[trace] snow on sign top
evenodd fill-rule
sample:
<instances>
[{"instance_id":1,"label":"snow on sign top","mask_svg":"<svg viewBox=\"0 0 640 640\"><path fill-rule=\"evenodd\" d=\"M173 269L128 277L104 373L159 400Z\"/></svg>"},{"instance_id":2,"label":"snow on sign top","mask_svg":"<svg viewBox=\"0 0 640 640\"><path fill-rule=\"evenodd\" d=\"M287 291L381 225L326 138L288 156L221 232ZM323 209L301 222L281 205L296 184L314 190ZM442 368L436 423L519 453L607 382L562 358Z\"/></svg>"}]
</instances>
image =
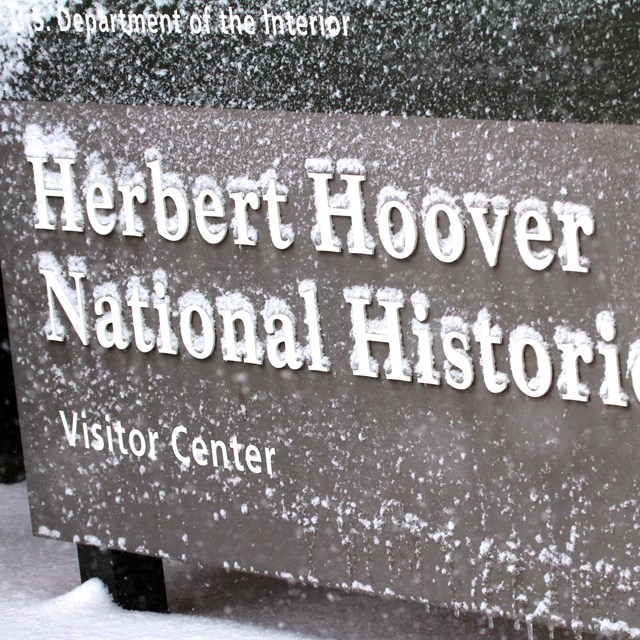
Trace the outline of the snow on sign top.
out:
<instances>
[{"instance_id":1,"label":"snow on sign top","mask_svg":"<svg viewBox=\"0 0 640 640\"><path fill-rule=\"evenodd\" d=\"M636 271L639 131L636 127L487 122L286 113L12 103L4 106L1 150L3 258L34 530L68 540L421 600L518 620L598 630L611 622L640 628L640 616L633 594L640 586L636 451L640 443L640 323Z\"/></svg>"}]
</instances>

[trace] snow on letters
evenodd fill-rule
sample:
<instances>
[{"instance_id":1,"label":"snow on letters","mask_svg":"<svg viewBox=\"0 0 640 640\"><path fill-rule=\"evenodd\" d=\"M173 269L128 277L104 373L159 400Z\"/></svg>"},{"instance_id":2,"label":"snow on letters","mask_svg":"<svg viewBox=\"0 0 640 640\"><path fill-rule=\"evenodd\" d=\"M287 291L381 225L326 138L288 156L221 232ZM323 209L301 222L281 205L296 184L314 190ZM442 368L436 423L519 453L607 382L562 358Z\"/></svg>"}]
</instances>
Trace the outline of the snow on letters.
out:
<instances>
[{"instance_id":1,"label":"snow on letters","mask_svg":"<svg viewBox=\"0 0 640 640\"><path fill-rule=\"evenodd\" d=\"M51 253L40 253L39 266L47 295L48 319L44 331L49 341L60 342L74 335L86 346L94 338L103 349L134 349L207 360L220 348L224 361L330 373L329 338L322 329L319 295L322 279L298 281L296 290L305 313L299 319L288 301L272 292L259 297L250 291L213 292L175 289L170 277L162 268L151 278L133 272L127 283L99 282L88 292L90 276L75 257L70 257L68 269ZM32 168L35 197L34 228L38 233L56 231L137 237L155 233L170 244L196 232L210 246L229 241L247 252L264 241L282 253L301 241L287 207L296 196L272 167L255 178L200 175L191 181L163 168L163 156L155 147L144 150L144 167L128 162L113 176L97 152L87 155L85 181L75 179L78 146L61 127L46 131L36 125L28 125L23 138L25 155ZM425 259L453 265L461 259L470 236L475 233L489 268L497 269L511 217L518 258L533 272L548 270L557 257L564 272L589 273L592 264L582 245L596 230L594 215L587 206L563 201L547 203L533 196L512 204L505 195L470 192L457 196L436 185L427 188L417 217L410 193L395 184L384 184L377 190L373 229L368 228L364 187L369 176L364 162L357 158L308 158L302 169L313 187L314 200L306 206L313 218L310 250L322 254L341 253L406 260L422 250ZM581 379L581 363L590 364L595 360L594 341L585 330L558 325L553 337L562 365L555 375L548 341L531 325L512 327L508 341L510 374L502 371L506 364L497 362L496 347L504 343L504 332L487 308L478 309L476 320L449 312L439 318L429 318L431 304L427 293L355 283L341 293L350 313L352 349L349 362L353 375L437 386L444 384L461 391L476 384L476 368L487 391L498 395L512 384L527 397L540 398L550 391L554 377L561 400L587 402L591 391ZM594 319L599 337L596 352L602 357L603 371L599 397L605 405L628 407L629 397L624 389L613 312L604 310ZM626 370L638 399L637 356L631 347ZM262 239L251 218L264 209L270 233ZM370 353L373 343L384 345L389 354L381 363ZM345 218L349 228L344 245L333 222ZM144 219L139 206L147 201L153 206L153 220ZM53 205L63 204L58 220ZM533 357L536 373L529 373ZM548 213L555 213L556 227ZM420 234L427 242L420 248Z\"/></svg>"}]
</instances>

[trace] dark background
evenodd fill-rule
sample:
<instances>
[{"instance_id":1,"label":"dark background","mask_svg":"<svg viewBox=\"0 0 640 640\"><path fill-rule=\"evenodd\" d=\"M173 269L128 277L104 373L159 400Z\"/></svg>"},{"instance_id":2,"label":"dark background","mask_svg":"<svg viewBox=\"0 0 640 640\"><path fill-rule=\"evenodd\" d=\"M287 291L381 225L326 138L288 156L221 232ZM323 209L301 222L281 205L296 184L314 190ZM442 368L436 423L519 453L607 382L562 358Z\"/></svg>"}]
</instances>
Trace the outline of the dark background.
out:
<instances>
[{"instance_id":1,"label":"dark background","mask_svg":"<svg viewBox=\"0 0 640 640\"><path fill-rule=\"evenodd\" d=\"M265 6L272 12L313 13L323 6L325 15L345 13L351 17L352 33L334 38L243 36L173 34L151 35L99 34L88 42L84 33L59 33L57 28L35 34L34 44L24 59L27 70L12 81L12 98L22 100L111 103L358 113L580 122L638 123L640 115L638 62L640 3L630 0L622 2L563 1L549 2L518 1L514 2L379 0L375 2L336 1L328 3L303 0L296 2L244 3L246 10L257 16ZM155 2L106 2L106 11L156 11ZM171 14L176 8L185 15L200 11L206 3L198 0L166 4L162 10ZM79 13L91 6L90 1L76 4ZM224 4L209 1L213 14ZM241 3L227 3L238 12Z\"/></svg>"}]
</instances>

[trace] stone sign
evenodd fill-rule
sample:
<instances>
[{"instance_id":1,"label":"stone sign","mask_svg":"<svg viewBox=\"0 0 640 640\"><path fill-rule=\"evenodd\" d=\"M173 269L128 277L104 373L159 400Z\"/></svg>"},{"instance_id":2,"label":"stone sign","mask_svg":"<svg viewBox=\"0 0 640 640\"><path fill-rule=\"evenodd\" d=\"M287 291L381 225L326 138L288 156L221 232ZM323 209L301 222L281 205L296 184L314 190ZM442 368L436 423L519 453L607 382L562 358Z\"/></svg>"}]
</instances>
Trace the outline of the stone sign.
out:
<instances>
[{"instance_id":1,"label":"stone sign","mask_svg":"<svg viewBox=\"0 0 640 640\"><path fill-rule=\"evenodd\" d=\"M155 107L4 103L0 152L2 257L34 533L51 538L418 600L522 620L593 629L608 618L640 626L636 593L640 585L639 472L640 356L638 173L640 129L634 126L555 124Z\"/></svg>"}]
</instances>

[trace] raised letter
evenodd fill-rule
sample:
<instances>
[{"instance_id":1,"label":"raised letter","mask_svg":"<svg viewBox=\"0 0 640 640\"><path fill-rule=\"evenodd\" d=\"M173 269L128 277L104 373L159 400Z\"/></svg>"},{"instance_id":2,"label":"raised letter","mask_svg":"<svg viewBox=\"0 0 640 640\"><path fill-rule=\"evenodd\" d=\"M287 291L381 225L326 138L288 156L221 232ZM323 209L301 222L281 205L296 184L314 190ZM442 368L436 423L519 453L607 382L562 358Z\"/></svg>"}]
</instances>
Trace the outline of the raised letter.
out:
<instances>
[{"instance_id":1,"label":"raised letter","mask_svg":"<svg viewBox=\"0 0 640 640\"><path fill-rule=\"evenodd\" d=\"M114 205L112 196L108 186L100 183L95 183L88 187L86 198L86 202L87 216L94 231L100 235L108 235L114 230L116 223L116 216L110 217L107 222L102 222L98 217L97 210L108 210L113 209ZM96 196L99 191L100 197L100 201L96 201Z\"/></svg>"},{"instance_id":2,"label":"raised letter","mask_svg":"<svg viewBox=\"0 0 640 640\"><path fill-rule=\"evenodd\" d=\"M34 177L38 215L35 229L55 230L56 226L52 221L49 209L47 198L52 197L63 198L64 204L63 210L64 224L62 228L64 231L79 232L83 231L82 220L76 220L74 201L74 188L71 167L75 164L75 160L69 159L53 159L60 167L60 189L45 187L44 166L47 162L46 158L27 157L28 161L32 164Z\"/></svg>"},{"instance_id":3,"label":"raised letter","mask_svg":"<svg viewBox=\"0 0 640 640\"><path fill-rule=\"evenodd\" d=\"M399 260L404 259L412 255L416 248L418 236L415 218L406 204L400 201L394 200L388 200L379 207L376 218L381 242L384 248L391 257ZM402 219L402 225L400 230L395 235L392 231L392 220L391 218L393 210L397 211Z\"/></svg>"},{"instance_id":4,"label":"raised letter","mask_svg":"<svg viewBox=\"0 0 640 640\"><path fill-rule=\"evenodd\" d=\"M305 303L305 324L307 325L308 333L307 355L309 362L308 369L314 371L325 372L329 371L330 362L323 352L323 344L317 300L317 290L315 282L311 280L304 280L298 284L298 291Z\"/></svg>"},{"instance_id":5,"label":"raised letter","mask_svg":"<svg viewBox=\"0 0 640 640\"><path fill-rule=\"evenodd\" d=\"M172 432L171 443L172 448L175 456L180 462L186 466L190 466L190 459L182 455L178 449L177 442L179 434L186 434L187 430L184 426L180 425L174 428Z\"/></svg>"},{"instance_id":6,"label":"raised letter","mask_svg":"<svg viewBox=\"0 0 640 640\"><path fill-rule=\"evenodd\" d=\"M69 446L75 446L76 437L77 433L77 428L78 416L76 411L72 411L72 422L69 426L65 411L59 410L59 414L64 427L65 433Z\"/></svg>"},{"instance_id":7,"label":"raised letter","mask_svg":"<svg viewBox=\"0 0 640 640\"><path fill-rule=\"evenodd\" d=\"M206 312L200 305L192 303L184 308L180 314L180 328L182 339L188 352L196 359L206 359L213 353L215 346L215 339L214 322L211 312L211 307ZM196 336L193 327L193 318L194 314L199 317L202 327L202 336Z\"/></svg>"},{"instance_id":8,"label":"raised letter","mask_svg":"<svg viewBox=\"0 0 640 640\"><path fill-rule=\"evenodd\" d=\"M433 204L423 216L423 221L427 243L432 254L440 261L446 263L452 263L459 259L465 249L465 234L464 225L457 210L446 204ZM443 238L439 227L439 217L442 212L447 217L449 225L449 235Z\"/></svg>"},{"instance_id":9,"label":"raised letter","mask_svg":"<svg viewBox=\"0 0 640 640\"><path fill-rule=\"evenodd\" d=\"M364 216L364 207L361 184L367 179L365 174L360 175L340 174L340 179L347 184L347 189L340 199L346 202L346 207L330 207L329 182L334 176L333 172L325 172L321 173L309 172L308 176L314 181L314 188L316 211L316 221L312 233L312 237L317 251L333 252L338 253L342 251L342 242L334 233L333 217L346 217L351 219L351 230L348 236L348 252L355 254L373 255L375 249L370 246L372 242L365 225Z\"/></svg>"},{"instance_id":10,"label":"raised letter","mask_svg":"<svg viewBox=\"0 0 640 640\"><path fill-rule=\"evenodd\" d=\"M441 336L444 354L446 358L444 365L445 375L445 380L450 387L460 390L464 390L470 387L474 380L474 372L472 360L468 353L470 346L468 325L459 317L455 316L444 316L441 321L442 325ZM454 346L454 341L460 342L461 347Z\"/></svg>"},{"instance_id":11,"label":"raised letter","mask_svg":"<svg viewBox=\"0 0 640 640\"><path fill-rule=\"evenodd\" d=\"M224 217L224 209L219 196L215 190L211 189L205 189L198 194L195 203L195 214L197 227L202 238L209 244L218 244L226 237L228 230L228 224L223 222L217 223L209 223L208 218L218 219ZM207 199L211 202L210 207L205 209L205 203Z\"/></svg>"},{"instance_id":12,"label":"raised letter","mask_svg":"<svg viewBox=\"0 0 640 640\"><path fill-rule=\"evenodd\" d=\"M155 338L147 342L145 338L145 334L148 330L145 324L142 310L148 308L148 302L140 298L139 288L134 285L131 291L131 298L127 303L132 311L132 315L134 331L134 338L137 349L143 353L151 352L155 345Z\"/></svg>"},{"instance_id":13,"label":"raised letter","mask_svg":"<svg viewBox=\"0 0 640 640\"><path fill-rule=\"evenodd\" d=\"M261 365L263 361L263 348L256 335L256 314L252 304L245 296L237 292L223 295L216 298L216 304L223 321L223 332L221 341L223 352L224 361L242 362ZM242 324L242 341L238 339L237 326Z\"/></svg>"},{"instance_id":14,"label":"raised letter","mask_svg":"<svg viewBox=\"0 0 640 640\"><path fill-rule=\"evenodd\" d=\"M123 204L122 215L124 226L123 235L130 237L143 237L144 233L144 229L138 229L136 224L138 221L142 224L136 217L134 206L134 200L142 204L147 202L147 193L145 188L141 185L121 185L117 187L123 198Z\"/></svg>"},{"instance_id":15,"label":"raised letter","mask_svg":"<svg viewBox=\"0 0 640 640\"><path fill-rule=\"evenodd\" d=\"M475 339L480 345L481 352L480 359L484 382L487 389L493 393L500 393L506 389L509 381L507 375L501 372L496 372L496 367L494 349L494 345L500 345L503 341L503 336L502 329L496 325L491 326L491 316L486 308L479 312L477 321L473 324L473 331Z\"/></svg>"},{"instance_id":16,"label":"raised letter","mask_svg":"<svg viewBox=\"0 0 640 640\"><path fill-rule=\"evenodd\" d=\"M418 375L417 381L422 384L439 385L441 376L439 372L435 371L435 361L433 351L433 336L430 325L426 322L427 320L430 307L430 302L426 294L419 292L415 292L411 297L415 317L412 321L412 332L418 339L418 361L415 370Z\"/></svg>"},{"instance_id":17,"label":"raised letter","mask_svg":"<svg viewBox=\"0 0 640 640\"><path fill-rule=\"evenodd\" d=\"M287 195L277 193L277 187L275 181L271 179L268 189L263 198L267 205L267 213L270 235L272 243L277 249L282 250L286 249L293 243L294 237L293 229L291 225L282 225L280 208L280 204L287 202Z\"/></svg>"},{"instance_id":18,"label":"raised letter","mask_svg":"<svg viewBox=\"0 0 640 640\"><path fill-rule=\"evenodd\" d=\"M169 305L165 299L166 291L165 286L163 282L157 281L154 285L154 291L153 308L158 312L158 321L159 329L156 343L158 347L158 352L163 354L176 355L178 352L174 346L175 338L171 325Z\"/></svg>"},{"instance_id":19,"label":"raised letter","mask_svg":"<svg viewBox=\"0 0 640 640\"><path fill-rule=\"evenodd\" d=\"M495 219L493 227L490 230L487 224L488 207L483 207L467 206L467 209L470 213L475 226L488 264L492 267L496 267L504 231L506 219L509 214L509 208L493 208Z\"/></svg>"},{"instance_id":20,"label":"raised letter","mask_svg":"<svg viewBox=\"0 0 640 640\"><path fill-rule=\"evenodd\" d=\"M45 278L49 311L48 331L46 335L48 340L53 341L63 342L65 338L64 328L59 330L57 322L58 318L54 303L54 299L58 301L76 333L85 346L89 344L85 319L85 302L83 286L81 281L85 278L85 274L79 271L68 271L75 284L75 301L71 300L72 293L69 287L64 283L58 281L58 271L42 266L45 261L49 262L52 257L48 254L41 254L40 259L41 266L39 271Z\"/></svg>"},{"instance_id":21,"label":"raised letter","mask_svg":"<svg viewBox=\"0 0 640 640\"><path fill-rule=\"evenodd\" d=\"M585 402L589 399L590 393L588 386L580 381L578 365L579 358L586 363L591 363L594 358L592 341L584 331L570 331L564 327L557 327L554 336L554 340L562 355L562 361L561 372L558 378L557 385L562 399Z\"/></svg>"},{"instance_id":22,"label":"raised letter","mask_svg":"<svg viewBox=\"0 0 640 640\"><path fill-rule=\"evenodd\" d=\"M278 369L286 366L293 370L301 368L304 362L299 353L300 349L296 340L295 319L289 307L280 298L269 298L266 303L262 313L267 334L267 356L271 365Z\"/></svg>"},{"instance_id":23,"label":"raised letter","mask_svg":"<svg viewBox=\"0 0 640 640\"><path fill-rule=\"evenodd\" d=\"M547 346L539 332L526 325L521 325L510 333L509 345L510 363L513 379L520 390L527 396L536 398L544 396L550 389L552 382L552 364L547 350ZM525 365L525 350L527 346L531 348L536 356L537 364L537 375L533 378L528 378Z\"/></svg>"},{"instance_id":24,"label":"raised letter","mask_svg":"<svg viewBox=\"0 0 640 640\"><path fill-rule=\"evenodd\" d=\"M547 205L535 199L531 199L520 203L516 207L516 225L515 232L517 247L524 262L531 270L540 271L546 269L553 261L555 257L554 250L547 248L540 251L533 251L530 246L530 241L547 242L552 240L552 230L547 218ZM535 226L530 228L531 221L535 221Z\"/></svg>"},{"instance_id":25,"label":"raised letter","mask_svg":"<svg viewBox=\"0 0 640 640\"><path fill-rule=\"evenodd\" d=\"M579 232L581 231L588 236L594 235L595 225L593 215L588 207L571 203L555 202L553 206L554 212L563 225L563 242L558 252L563 270L584 273L589 273L590 259L580 254L580 243Z\"/></svg>"},{"instance_id":26,"label":"raised letter","mask_svg":"<svg viewBox=\"0 0 640 640\"><path fill-rule=\"evenodd\" d=\"M96 336L100 345L104 348L110 348L115 347L122 350L127 348L131 342L125 338L123 325L122 310L119 300L112 296L106 295L96 299L94 306L95 313L99 316L96 322Z\"/></svg>"},{"instance_id":27,"label":"raised letter","mask_svg":"<svg viewBox=\"0 0 640 640\"><path fill-rule=\"evenodd\" d=\"M377 378L379 374L379 364L371 359L369 344L375 342L387 344L389 348L389 356L384 364L385 376L389 380L410 381L411 377L408 364L403 356L402 336L399 311L404 305L404 295L399 290L388 288L379 289L376 293L376 299L385 312L383 320L369 320L365 309L372 301L372 290L363 286L344 289L344 298L351 306L352 333L354 345L351 357L351 365L354 375Z\"/></svg>"},{"instance_id":28,"label":"raised letter","mask_svg":"<svg viewBox=\"0 0 640 640\"><path fill-rule=\"evenodd\" d=\"M604 358L605 364L604 376L600 389L600 396L604 404L612 406L628 407L628 396L622 389L618 345L608 344L615 339L616 334L615 317L611 311L601 311L596 318L596 324L598 332L603 340L598 342L597 347L598 353Z\"/></svg>"},{"instance_id":29,"label":"raised letter","mask_svg":"<svg viewBox=\"0 0 640 640\"><path fill-rule=\"evenodd\" d=\"M240 461L239 454L244 445L237 443L237 438L234 434L230 439L229 445L233 451L234 457L234 461L236 469L240 471L244 471L244 467Z\"/></svg>"},{"instance_id":30,"label":"raised letter","mask_svg":"<svg viewBox=\"0 0 640 640\"><path fill-rule=\"evenodd\" d=\"M151 171L155 214L159 236L171 241L178 241L186 235L189 225L189 213L187 204L181 190L173 186L162 188L162 173L159 159L146 163ZM166 199L171 199L175 206L175 214L169 218L166 203Z\"/></svg>"},{"instance_id":31,"label":"raised letter","mask_svg":"<svg viewBox=\"0 0 640 640\"><path fill-rule=\"evenodd\" d=\"M253 246L257 246L257 232L255 228L249 224L247 207L250 207L255 211L259 209L261 204L259 196L254 192L249 192L244 195L241 191L228 194L235 203L235 210L233 223L234 237L234 243L238 245Z\"/></svg>"}]
</instances>

